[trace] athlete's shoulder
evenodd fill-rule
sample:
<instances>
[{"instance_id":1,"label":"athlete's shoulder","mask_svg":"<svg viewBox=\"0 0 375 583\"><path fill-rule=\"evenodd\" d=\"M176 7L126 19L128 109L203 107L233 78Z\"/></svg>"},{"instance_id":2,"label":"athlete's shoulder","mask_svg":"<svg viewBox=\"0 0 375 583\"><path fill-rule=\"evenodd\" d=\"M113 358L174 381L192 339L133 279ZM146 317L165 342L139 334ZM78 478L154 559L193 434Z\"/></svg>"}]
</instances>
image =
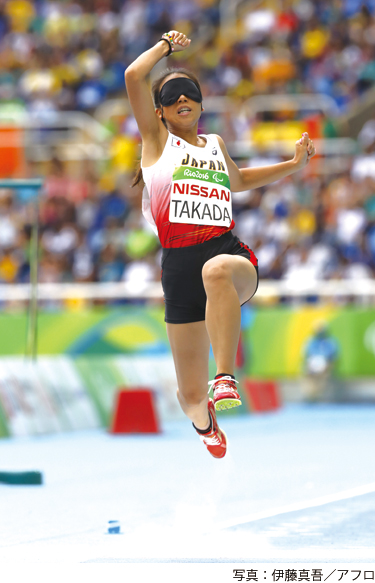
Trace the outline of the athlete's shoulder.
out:
<instances>
[{"instance_id":1,"label":"athlete's shoulder","mask_svg":"<svg viewBox=\"0 0 375 583\"><path fill-rule=\"evenodd\" d=\"M219 137L221 139L217 134L201 134L200 132L199 137L205 138L210 141L217 141Z\"/></svg>"},{"instance_id":2,"label":"athlete's shoulder","mask_svg":"<svg viewBox=\"0 0 375 583\"><path fill-rule=\"evenodd\" d=\"M226 148L225 143L223 139L220 135L216 134L211 134L212 137L217 140L221 147L222 147Z\"/></svg>"},{"instance_id":3,"label":"athlete's shoulder","mask_svg":"<svg viewBox=\"0 0 375 583\"><path fill-rule=\"evenodd\" d=\"M229 156L225 143L223 139L220 135L216 134L211 134L211 138L218 143L219 146L222 152L225 157Z\"/></svg>"}]
</instances>

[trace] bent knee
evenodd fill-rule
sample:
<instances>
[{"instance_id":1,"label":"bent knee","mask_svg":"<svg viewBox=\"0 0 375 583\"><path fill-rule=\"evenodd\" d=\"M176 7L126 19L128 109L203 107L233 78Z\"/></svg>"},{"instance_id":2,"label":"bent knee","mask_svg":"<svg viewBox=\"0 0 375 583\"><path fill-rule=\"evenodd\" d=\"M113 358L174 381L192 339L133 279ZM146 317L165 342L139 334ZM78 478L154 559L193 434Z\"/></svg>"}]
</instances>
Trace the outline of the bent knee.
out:
<instances>
[{"instance_id":1,"label":"bent knee","mask_svg":"<svg viewBox=\"0 0 375 583\"><path fill-rule=\"evenodd\" d=\"M202 270L202 276L205 287L215 286L217 283L225 281L232 281L232 271L231 267L230 262L225 256L216 256L205 263Z\"/></svg>"}]
</instances>

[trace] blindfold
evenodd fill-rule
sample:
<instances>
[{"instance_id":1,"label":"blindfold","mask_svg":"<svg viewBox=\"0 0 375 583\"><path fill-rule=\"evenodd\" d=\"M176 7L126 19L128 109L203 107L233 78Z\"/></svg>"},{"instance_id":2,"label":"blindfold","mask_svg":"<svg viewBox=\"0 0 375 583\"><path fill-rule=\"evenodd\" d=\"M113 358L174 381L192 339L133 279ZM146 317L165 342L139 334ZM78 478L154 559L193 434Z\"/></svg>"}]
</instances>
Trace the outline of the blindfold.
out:
<instances>
[{"instance_id":1,"label":"blindfold","mask_svg":"<svg viewBox=\"0 0 375 583\"><path fill-rule=\"evenodd\" d=\"M200 90L196 84L191 79L183 77L168 80L163 86L160 93L160 103L164 106L169 106L175 103L182 94L194 101L200 103L202 102L202 95Z\"/></svg>"}]
</instances>

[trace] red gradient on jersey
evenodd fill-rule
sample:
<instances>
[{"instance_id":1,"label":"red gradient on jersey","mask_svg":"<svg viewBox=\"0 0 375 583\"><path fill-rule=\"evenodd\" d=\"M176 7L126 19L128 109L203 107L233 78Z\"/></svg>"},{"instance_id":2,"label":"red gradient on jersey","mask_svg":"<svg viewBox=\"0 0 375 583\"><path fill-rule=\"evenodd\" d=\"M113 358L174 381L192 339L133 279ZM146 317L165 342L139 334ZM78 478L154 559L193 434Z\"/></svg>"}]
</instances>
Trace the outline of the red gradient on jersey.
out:
<instances>
[{"instance_id":1,"label":"red gradient on jersey","mask_svg":"<svg viewBox=\"0 0 375 583\"><path fill-rule=\"evenodd\" d=\"M166 209L165 207L156 215L153 213L156 226L157 226L159 238L163 248L176 248L194 245L202 243L214 237L217 237L233 229L235 225L234 221L232 220L230 227L218 227L210 225L200 225L177 223L171 223L169 220L169 204Z\"/></svg>"}]
</instances>

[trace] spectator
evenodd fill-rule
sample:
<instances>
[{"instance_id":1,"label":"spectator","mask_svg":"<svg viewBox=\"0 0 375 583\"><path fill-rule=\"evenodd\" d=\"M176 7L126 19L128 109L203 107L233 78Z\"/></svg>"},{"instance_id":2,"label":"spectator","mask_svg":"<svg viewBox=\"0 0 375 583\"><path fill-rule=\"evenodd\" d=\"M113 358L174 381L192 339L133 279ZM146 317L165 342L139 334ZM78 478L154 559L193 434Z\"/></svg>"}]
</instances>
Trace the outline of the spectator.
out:
<instances>
[{"instance_id":1,"label":"spectator","mask_svg":"<svg viewBox=\"0 0 375 583\"><path fill-rule=\"evenodd\" d=\"M305 377L304 381L304 396L307 401L312 402L329 397L328 391L332 388L334 368L339 356L339 349L338 344L334 337L330 334L327 322L323 320L315 322L313 333L305 345L303 352L303 368Z\"/></svg>"}]
</instances>

